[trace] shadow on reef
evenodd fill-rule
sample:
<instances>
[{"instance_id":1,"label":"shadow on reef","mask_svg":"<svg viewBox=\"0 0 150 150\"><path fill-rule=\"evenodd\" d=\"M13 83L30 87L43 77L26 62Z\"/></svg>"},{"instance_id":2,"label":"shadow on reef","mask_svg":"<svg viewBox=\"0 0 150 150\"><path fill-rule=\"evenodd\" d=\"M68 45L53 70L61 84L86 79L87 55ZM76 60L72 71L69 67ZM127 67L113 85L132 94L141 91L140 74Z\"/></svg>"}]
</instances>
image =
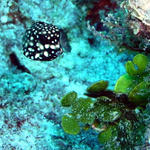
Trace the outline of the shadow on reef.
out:
<instances>
[{"instance_id":1,"label":"shadow on reef","mask_svg":"<svg viewBox=\"0 0 150 150\"><path fill-rule=\"evenodd\" d=\"M119 78L115 86L114 91L107 90L108 82L102 80L95 83L88 87L85 94L87 98L78 97L75 91L70 92L61 99L61 103L63 107L69 108L69 113L65 114L62 118L62 126L65 132L69 134L77 135L81 130L87 130L91 128L98 132L98 139L101 144L103 144L105 149L110 150L123 150L138 148L144 144L145 140L144 135L146 131L146 124L143 117L147 111L148 100L150 100L150 81L149 77L150 69L148 59L145 55L139 54L133 58L133 61L128 61L125 66L127 73Z\"/></svg>"}]
</instances>

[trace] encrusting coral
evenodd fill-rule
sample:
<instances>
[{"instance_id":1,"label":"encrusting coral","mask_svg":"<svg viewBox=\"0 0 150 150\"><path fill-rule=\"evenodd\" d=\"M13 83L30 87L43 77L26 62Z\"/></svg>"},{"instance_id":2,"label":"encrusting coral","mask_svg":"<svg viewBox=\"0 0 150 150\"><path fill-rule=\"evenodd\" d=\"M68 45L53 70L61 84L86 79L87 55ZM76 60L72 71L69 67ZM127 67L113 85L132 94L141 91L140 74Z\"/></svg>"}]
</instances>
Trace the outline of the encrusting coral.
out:
<instances>
[{"instance_id":1,"label":"encrusting coral","mask_svg":"<svg viewBox=\"0 0 150 150\"><path fill-rule=\"evenodd\" d=\"M82 130L87 130L91 128L98 132L98 139L101 144L104 144L104 149L112 149L116 150L131 149L138 147L142 145L144 141L144 134L146 129L146 125L143 116L146 109L146 106L150 97L150 90L149 71L150 73L148 59L145 55L139 54L133 58L133 62L129 61L125 64L126 68L127 74L120 77L115 86L115 91L107 90L108 82L103 80L95 83L88 87L85 95L89 96L86 98L77 97L77 93L74 91L70 92L63 97L61 101L62 106L65 107L71 108L71 112L65 114L62 118L62 127L66 133L76 135Z\"/></svg>"},{"instance_id":2,"label":"encrusting coral","mask_svg":"<svg viewBox=\"0 0 150 150\"><path fill-rule=\"evenodd\" d=\"M150 1L148 0L128 0L128 6L131 12L131 15L142 21L144 24L150 26L150 12L149 14L150 6Z\"/></svg>"}]
</instances>

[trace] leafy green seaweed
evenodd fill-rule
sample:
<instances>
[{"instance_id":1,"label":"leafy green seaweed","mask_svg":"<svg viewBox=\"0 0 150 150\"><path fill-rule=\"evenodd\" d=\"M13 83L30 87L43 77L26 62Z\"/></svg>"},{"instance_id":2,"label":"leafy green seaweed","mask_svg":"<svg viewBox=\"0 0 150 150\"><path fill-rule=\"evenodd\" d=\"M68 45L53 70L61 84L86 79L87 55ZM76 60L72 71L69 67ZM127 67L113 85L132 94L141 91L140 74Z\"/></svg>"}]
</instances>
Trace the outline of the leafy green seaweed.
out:
<instances>
[{"instance_id":1,"label":"leafy green seaweed","mask_svg":"<svg viewBox=\"0 0 150 150\"><path fill-rule=\"evenodd\" d=\"M124 75L119 78L115 86L115 87L114 91L117 93L124 93L129 95L129 101L134 103L137 105L145 105L150 94L150 81L149 81L146 79L149 74L147 69L148 65L148 59L145 55L141 54L137 54L133 59L133 61L128 61L125 66L126 68L127 74Z\"/></svg>"},{"instance_id":2,"label":"leafy green seaweed","mask_svg":"<svg viewBox=\"0 0 150 150\"><path fill-rule=\"evenodd\" d=\"M148 59L148 58L140 53L133 58L133 62L129 60L126 64L126 69L127 73L119 78L115 86L115 91L107 90L108 82L103 80L95 83L88 87L85 94L87 98L78 97L76 92L70 92L63 97L61 101L63 107L70 107L70 114L65 114L62 118L62 127L66 133L75 135L79 133L82 129L87 130L91 128L97 132L98 132L98 139L101 144L103 144L106 150L120 150L133 149L137 146L141 146L143 143L144 135L146 127L143 117L146 111L145 110L147 104L150 97L150 83L147 79L149 78Z\"/></svg>"}]
</instances>

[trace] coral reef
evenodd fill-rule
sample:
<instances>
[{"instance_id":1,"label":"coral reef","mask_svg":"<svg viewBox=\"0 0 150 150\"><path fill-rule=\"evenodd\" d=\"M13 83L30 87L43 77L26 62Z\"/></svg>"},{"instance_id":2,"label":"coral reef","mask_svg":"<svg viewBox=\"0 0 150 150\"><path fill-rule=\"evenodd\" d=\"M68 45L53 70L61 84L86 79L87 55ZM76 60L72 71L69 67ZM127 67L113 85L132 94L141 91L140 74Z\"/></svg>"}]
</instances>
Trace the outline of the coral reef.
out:
<instances>
[{"instance_id":1,"label":"coral reef","mask_svg":"<svg viewBox=\"0 0 150 150\"><path fill-rule=\"evenodd\" d=\"M99 0L95 2L94 1L93 8L89 10L87 15L86 19L92 21L89 23L93 24L97 22L99 22L99 17L101 17L99 13L100 10L105 10L105 14L106 16L107 12L113 10L117 8L117 3L115 2L110 1L112 0L108 0L102 1L104 0ZM102 26L100 26L98 27L102 28ZM100 23L98 24L100 25Z\"/></svg>"},{"instance_id":2,"label":"coral reef","mask_svg":"<svg viewBox=\"0 0 150 150\"><path fill-rule=\"evenodd\" d=\"M85 16L87 11L91 4L89 0L89 6L82 5L83 0L78 6L70 1L34 1L7 0L0 3L0 40L0 79L1 88L0 89L0 112L1 116L0 125L0 131L1 135L0 142L0 150L13 149L18 149L43 150L52 149L57 150L68 149L97 150L101 149L101 146L95 138L95 132L91 131L92 139L85 131L75 137L64 133L60 125L61 123L61 116L67 110L63 109L60 109L60 103L59 99L67 92L71 89L76 90L78 94L83 95L83 93L88 84L100 79L106 79L110 80L110 88L113 88L115 82L120 75L124 73L123 62L130 57L125 54L119 55L113 51L115 48L106 40L99 41L94 44L89 44L89 38L94 38L86 28ZM27 28L31 26L32 21L40 21L55 25L59 27L61 31L63 30L65 35L61 37L61 44L65 53L57 59L48 62L34 61L27 58L23 55L22 40L24 34ZM110 72L114 73L113 77ZM67 44L69 43L70 47Z\"/></svg>"},{"instance_id":3,"label":"coral reef","mask_svg":"<svg viewBox=\"0 0 150 150\"><path fill-rule=\"evenodd\" d=\"M143 23L148 26L150 26L150 11L149 13L150 9L150 2L147 0L128 0L128 4L127 2L129 8L128 8L130 11L132 16L133 16L138 19Z\"/></svg>"},{"instance_id":4,"label":"coral reef","mask_svg":"<svg viewBox=\"0 0 150 150\"><path fill-rule=\"evenodd\" d=\"M149 21L150 23L149 17L150 15L149 10L150 12L149 5L150 7L150 2L146 0L141 0L143 1L139 0L135 1L136 0L129 0L123 3L123 7L124 7L126 11L128 11L130 19L127 20L129 20L129 24L131 25L130 27L133 32L133 33L137 38L137 36L139 37L143 37L145 42L146 47L141 47L145 50L148 50L149 49L150 41L149 43L150 37L149 35L150 31L150 25Z\"/></svg>"},{"instance_id":5,"label":"coral reef","mask_svg":"<svg viewBox=\"0 0 150 150\"><path fill-rule=\"evenodd\" d=\"M148 7L145 6L147 0L143 1L136 1L132 0L122 1L113 1L109 0L107 1L99 1L97 5L91 9L90 8L89 14L87 14L88 25L88 29L96 36L98 36L109 39L111 41L119 48L117 49L129 49L134 51L143 52L149 52L150 43L149 42L149 34L148 15L149 17ZM91 15L94 14L93 16Z\"/></svg>"},{"instance_id":6,"label":"coral reef","mask_svg":"<svg viewBox=\"0 0 150 150\"><path fill-rule=\"evenodd\" d=\"M146 128L150 119L149 104L145 105L139 105L135 111L137 105L131 102L125 103L119 100L126 100L127 96L131 91L140 92L136 90L144 87L143 82L148 76L141 74L141 82L135 73L137 68L132 68L136 64L140 67L140 71L146 73L144 66L148 69L145 57L142 57L142 66L137 64L136 61L129 62L129 67L134 73L133 77L137 79L138 83L127 93L122 94L112 91L118 78L125 73L124 63L130 60L134 57L135 53L118 53L116 46L112 42L116 43L118 46L123 45L130 47L134 50L143 40L143 45L139 48L140 52L145 45L144 38L139 38L133 32L131 25L125 24L129 14L127 7L120 7L122 1L110 0L61 0L10 0L0 1L0 87L0 131L1 135L0 142L0 150L7 150L72 150L98 150L103 149L103 145L98 142L98 139L104 143L109 139L109 143L113 134L118 132L127 137L132 138L131 134L134 134L133 130L126 131L130 126L131 118L133 127L137 133L145 130L144 128L136 129L141 125L139 121L147 120ZM22 39L26 30L31 27L32 23L41 21L56 26L60 29L60 44L64 53L52 61L35 61L23 55ZM104 109L111 109L104 117L99 115L98 111L101 103ZM69 118L72 114L64 115L69 111L71 112L72 103L74 107L73 114L79 121L74 118ZM92 29L92 32L100 33L98 37L94 35L87 29L87 22ZM68 126L72 121L77 130L67 130ZM101 126L98 119L93 119L94 115L97 116L106 123ZM63 99L62 104L64 108L61 107L60 100L63 95L69 92L68 96ZM87 114L86 110L90 110L94 107L97 113ZM61 127L61 117L64 121L63 126L66 128L66 134ZM99 80L102 80L91 87L87 89L87 86ZM150 132L147 127L145 138L148 139ZM99 100L97 91L102 90ZM114 122L119 124L115 124L117 128L111 128ZM122 86L121 89L126 89L128 86ZM84 95L86 88L88 97ZM126 108L124 112L119 106ZM131 79L127 84L135 81ZM126 82L124 78L121 83ZM71 135L67 133L72 133L77 135ZM143 108L145 111L142 117ZM134 120L138 115L137 121ZM111 42L107 40L112 38ZM98 136L99 132L103 134ZM83 128L82 132L78 131ZM114 107L115 102L118 102ZM127 42L122 44L123 41ZM110 100L116 100L113 102ZM95 138L97 135L99 138ZM77 101L77 103L72 102Z\"/></svg>"}]
</instances>

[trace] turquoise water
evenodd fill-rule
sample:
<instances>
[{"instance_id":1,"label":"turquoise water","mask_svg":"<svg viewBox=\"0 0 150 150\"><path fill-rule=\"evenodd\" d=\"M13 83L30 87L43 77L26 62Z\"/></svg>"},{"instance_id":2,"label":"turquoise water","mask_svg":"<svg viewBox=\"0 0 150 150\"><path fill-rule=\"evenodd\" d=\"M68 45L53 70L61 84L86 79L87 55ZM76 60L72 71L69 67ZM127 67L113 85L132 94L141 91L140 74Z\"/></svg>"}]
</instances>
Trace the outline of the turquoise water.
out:
<instances>
[{"instance_id":1,"label":"turquoise water","mask_svg":"<svg viewBox=\"0 0 150 150\"><path fill-rule=\"evenodd\" d=\"M83 96L87 87L93 83L100 80L106 80L109 82L108 89L113 90L116 82L120 76L125 73L125 65L126 61L131 60L136 53L120 52L118 47L108 39L99 35L95 35L92 30L89 29L86 18L88 11L93 6L93 2L88 1L60 0L6 0L0 2L0 84L0 134L0 150L99 150L103 149L102 144L99 143L97 138L98 132L92 130L86 131L82 131L77 135L70 135L64 132L61 125L61 118L68 110L62 107L60 103L61 98L67 93L71 91L76 91L79 97ZM35 60L23 54L23 37L27 30L31 28L33 22L38 22L38 21L53 25L57 27L62 35L61 44L63 52L51 61L45 61ZM33 47L34 58L39 55L37 51ZM45 52L45 57L48 55Z\"/></svg>"}]
</instances>

